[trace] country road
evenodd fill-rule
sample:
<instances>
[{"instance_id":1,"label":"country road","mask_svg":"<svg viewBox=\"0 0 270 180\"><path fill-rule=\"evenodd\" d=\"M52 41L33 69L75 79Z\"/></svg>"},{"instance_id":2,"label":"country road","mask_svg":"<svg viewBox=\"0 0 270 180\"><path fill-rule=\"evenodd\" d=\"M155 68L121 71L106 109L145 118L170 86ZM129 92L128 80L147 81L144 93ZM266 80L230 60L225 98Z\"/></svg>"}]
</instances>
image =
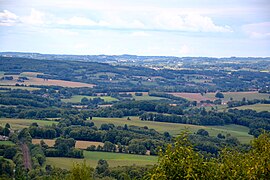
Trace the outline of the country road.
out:
<instances>
[{"instance_id":1,"label":"country road","mask_svg":"<svg viewBox=\"0 0 270 180\"><path fill-rule=\"evenodd\" d=\"M31 158L28 146L26 145L28 144L22 144L21 146L23 155L23 159L25 168L31 170L32 168Z\"/></svg>"}]
</instances>

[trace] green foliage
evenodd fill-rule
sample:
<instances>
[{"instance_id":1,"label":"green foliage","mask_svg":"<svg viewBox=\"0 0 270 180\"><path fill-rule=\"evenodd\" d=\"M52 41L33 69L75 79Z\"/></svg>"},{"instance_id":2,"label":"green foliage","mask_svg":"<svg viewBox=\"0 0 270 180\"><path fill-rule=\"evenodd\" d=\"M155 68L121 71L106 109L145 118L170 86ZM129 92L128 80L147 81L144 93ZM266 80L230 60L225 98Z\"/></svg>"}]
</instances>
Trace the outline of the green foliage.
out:
<instances>
[{"instance_id":1,"label":"green foliage","mask_svg":"<svg viewBox=\"0 0 270 180\"><path fill-rule=\"evenodd\" d=\"M221 92L217 92L215 95L216 98L224 98L224 96Z\"/></svg>"},{"instance_id":2,"label":"green foliage","mask_svg":"<svg viewBox=\"0 0 270 180\"><path fill-rule=\"evenodd\" d=\"M92 168L88 165L87 165L85 161L82 164L76 163L73 164L73 168L71 169L70 174L67 179L70 180L92 180L93 178L93 168Z\"/></svg>"},{"instance_id":3,"label":"green foliage","mask_svg":"<svg viewBox=\"0 0 270 180\"><path fill-rule=\"evenodd\" d=\"M195 151L190 144L188 140L188 133L184 133L178 137L173 145L168 145L168 146L165 152L160 152L158 164L145 178L153 180L158 179L202 179L264 179L269 179L270 175L270 134L262 134L256 139L252 142L252 148L247 152L242 152L232 149L223 149L218 158L204 159L201 154Z\"/></svg>"}]
</instances>

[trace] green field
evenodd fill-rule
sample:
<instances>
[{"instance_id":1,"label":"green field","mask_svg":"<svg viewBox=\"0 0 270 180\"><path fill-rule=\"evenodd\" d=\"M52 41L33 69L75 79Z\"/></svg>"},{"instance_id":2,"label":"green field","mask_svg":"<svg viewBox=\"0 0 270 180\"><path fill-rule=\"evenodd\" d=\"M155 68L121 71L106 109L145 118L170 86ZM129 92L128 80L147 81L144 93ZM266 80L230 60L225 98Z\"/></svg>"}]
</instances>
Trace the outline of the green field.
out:
<instances>
[{"instance_id":1,"label":"green field","mask_svg":"<svg viewBox=\"0 0 270 180\"><path fill-rule=\"evenodd\" d=\"M270 111L270 104L256 104L252 105L240 106L239 107L231 108L233 109L237 109L241 110L250 109L260 112L261 111Z\"/></svg>"},{"instance_id":2,"label":"green field","mask_svg":"<svg viewBox=\"0 0 270 180\"><path fill-rule=\"evenodd\" d=\"M21 129L27 127L33 123L39 123L37 124L41 126L52 125L53 123L57 124L58 122L50 120L42 120L26 119L22 119L6 118L0 118L0 126L4 127L6 123L9 123L10 124L12 129Z\"/></svg>"},{"instance_id":3,"label":"green field","mask_svg":"<svg viewBox=\"0 0 270 180\"><path fill-rule=\"evenodd\" d=\"M4 88L17 89L27 90L31 91L35 90L39 90L41 88L32 87L18 86L6 86L0 85L0 88Z\"/></svg>"},{"instance_id":4,"label":"green field","mask_svg":"<svg viewBox=\"0 0 270 180\"><path fill-rule=\"evenodd\" d=\"M166 98L151 96L150 96L147 94L143 94L143 96L137 96L133 95L133 97L136 101L145 100L155 100L166 99Z\"/></svg>"},{"instance_id":5,"label":"green field","mask_svg":"<svg viewBox=\"0 0 270 180\"><path fill-rule=\"evenodd\" d=\"M231 97L233 100L240 101L244 98L246 98L246 100L263 99L269 99L270 94L263 93L259 93L254 91L255 92L224 92L223 95L224 93L224 98L222 100L226 101L230 101ZM204 95L205 97L210 98L215 98L215 93L208 93Z\"/></svg>"},{"instance_id":6,"label":"green field","mask_svg":"<svg viewBox=\"0 0 270 180\"><path fill-rule=\"evenodd\" d=\"M11 141L0 141L0 145L13 145L15 144Z\"/></svg>"},{"instance_id":7,"label":"green field","mask_svg":"<svg viewBox=\"0 0 270 180\"><path fill-rule=\"evenodd\" d=\"M73 103L80 103L82 98L87 97L85 98L91 99L101 97L99 98L104 99L105 103L106 102L118 101L119 100L110 96L88 96L76 95L74 96L73 96L69 99L62 99L62 101L68 103L68 102Z\"/></svg>"},{"instance_id":8,"label":"green field","mask_svg":"<svg viewBox=\"0 0 270 180\"><path fill-rule=\"evenodd\" d=\"M103 159L108 161L110 167L124 166L137 165L150 165L156 163L158 158L157 156L139 155L128 154L120 153L100 152L84 151L84 153L85 159L67 158L52 157L46 158L47 162L46 163L54 166L69 169L72 167L74 161L75 162L82 163L86 159L86 163L95 168L99 159Z\"/></svg>"},{"instance_id":9,"label":"green field","mask_svg":"<svg viewBox=\"0 0 270 180\"><path fill-rule=\"evenodd\" d=\"M208 131L211 136L215 136L219 133L221 133L225 135L229 133L233 136L238 138L240 142L245 143L249 143L252 138L254 137L248 134L249 130L249 128L242 126L236 125L214 126L203 126L186 124L172 123L159 122L147 121L142 121L137 117L130 117L131 120L127 120L127 117L121 118L104 118L94 117L93 120L96 126L100 127L101 124L108 123L112 123L116 125L117 126L122 126L126 124L129 125L133 125L142 127L145 126L156 130L162 133L166 131L175 136L181 133L181 131L187 130L193 133L198 131L198 129L204 129Z\"/></svg>"}]
</instances>

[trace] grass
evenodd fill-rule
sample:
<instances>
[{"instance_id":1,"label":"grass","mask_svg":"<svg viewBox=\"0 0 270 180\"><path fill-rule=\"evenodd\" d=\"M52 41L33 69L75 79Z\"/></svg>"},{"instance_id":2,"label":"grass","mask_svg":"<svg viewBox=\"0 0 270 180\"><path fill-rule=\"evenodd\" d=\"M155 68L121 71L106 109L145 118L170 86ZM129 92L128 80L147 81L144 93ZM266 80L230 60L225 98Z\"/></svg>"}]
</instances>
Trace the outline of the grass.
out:
<instances>
[{"instance_id":1,"label":"grass","mask_svg":"<svg viewBox=\"0 0 270 180\"><path fill-rule=\"evenodd\" d=\"M32 123L36 123L41 126L52 125L53 123L57 124L59 122L53 121L42 120L26 119L22 119L6 118L0 118L0 126L4 127L6 123L9 123L10 124L12 129L20 129L25 128L32 124Z\"/></svg>"},{"instance_id":2,"label":"grass","mask_svg":"<svg viewBox=\"0 0 270 180\"><path fill-rule=\"evenodd\" d=\"M151 96L150 96L147 94L143 94L143 96L137 96L133 95L133 97L136 101L145 100L155 100L166 99L166 98Z\"/></svg>"},{"instance_id":3,"label":"grass","mask_svg":"<svg viewBox=\"0 0 270 180\"><path fill-rule=\"evenodd\" d=\"M66 158L60 158L56 157L56 158L52 157L48 158L46 163L54 166L63 168L68 169L72 168L73 162L82 163L86 159L86 163L95 168L99 159L103 159L108 161L110 167L124 166L137 165L148 165L155 164L157 161L158 156L138 155L128 154L118 153L104 152L100 152L84 151L84 155L85 157L84 159Z\"/></svg>"},{"instance_id":4,"label":"grass","mask_svg":"<svg viewBox=\"0 0 270 180\"><path fill-rule=\"evenodd\" d=\"M246 98L246 100L263 99L269 99L269 97L270 95L265 93L259 93L256 91L252 91L254 92L224 92L223 95L224 93L224 98L221 100L226 101L230 101L230 98L233 98L233 100L240 101L244 98ZM215 98L215 93L208 93L203 96L210 98Z\"/></svg>"},{"instance_id":5,"label":"grass","mask_svg":"<svg viewBox=\"0 0 270 180\"><path fill-rule=\"evenodd\" d=\"M11 141L0 141L0 145L16 145Z\"/></svg>"},{"instance_id":6,"label":"grass","mask_svg":"<svg viewBox=\"0 0 270 180\"><path fill-rule=\"evenodd\" d=\"M89 99L91 99L99 97L102 99L104 99L105 103L106 102L118 101L119 100L110 96L88 96L76 95L74 96L73 96L69 99L62 99L62 101L67 103L68 102L73 103L77 103L81 102L81 99L85 97Z\"/></svg>"},{"instance_id":7,"label":"grass","mask_svg":"<svg viewBox=\"0 0 270 180\"><path fill-rule=\"evenodd\" d=\"M232 108L233 109L245 110L246 109L251 109L259 112L264 111L269 111L270 113L270 104L255 104L253 105L249 105L243 106Z\"/></svg>"},{"instance_id":8,"label":"grass","mask_svg":"<svg viewBox=\"0 0 270 180\"><path fill-rule=\"evenodd\" d=\"M100 127L101 124L108 123L112 123L117 126L122 126L126 124L129 125L133 125L142 127L145 126L157 130L157 131L162 133L166 131L175 136L181 133L181 131L187 130L191 132L192 133L196 132L200 129L204 129L208 131L210 135L211 136L215 136L219 133L221 133L225 135L229 133L233 136L237 138L238 138L241 143L249 143L252 138L254 137L248 134L249 129L247 127L236 125L214 126L204 126L187 124L173 123L160 122L146 121L142 121L137 117L130 117L131 120L127 120L127 117L121 118L104 118L94 117L93 120L96 126Z\"/></svg>"}]
</instances>

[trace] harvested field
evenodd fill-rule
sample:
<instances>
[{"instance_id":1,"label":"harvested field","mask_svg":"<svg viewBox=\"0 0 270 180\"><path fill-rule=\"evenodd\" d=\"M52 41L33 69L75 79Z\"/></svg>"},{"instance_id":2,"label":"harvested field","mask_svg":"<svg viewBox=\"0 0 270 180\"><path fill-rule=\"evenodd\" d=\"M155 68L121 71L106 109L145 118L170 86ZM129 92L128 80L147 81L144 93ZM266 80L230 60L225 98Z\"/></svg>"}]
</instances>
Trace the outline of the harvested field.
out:
<instances>
[{"instance_id":1,"label":"harvested field","mask_svg":"<svg viewBox=\"0 0 270 180\"><path fill-rule=\"evenodd\" d=\"M19 77L14 75L13 78L15 79L11 80L2 80L0 81L0 85L10 85L23 84L28 86L31 85L36 85L53 86L71 87L92 87L95 85L91 84L83 83L79 82L67 81L62 80L46 79L31 77L27 77L30 79L23 82L17 82L18 78Z\"/></svg>"},{"instance_id":2,"label":"harvested field","mask_svg":"<svg viewBox=\"0 0 270 180\"><path fill-rule=\"evenodd\" d=\"M93 145L98 146L98 145L102 146L105 144L101 142L89 141L81 141L77 140L75 146L77 148L81 149L85 149L90 146ZM53 139L43 139L43 140L49 147L53 147L55 143L55 140ZM39 144L42 139L32 139L32 143L35 144Z\"/></svg>"},{"instance_id":3,"label":"harvested field","mask_svg":"<svg viewBox=\"0 0 270 180\"><path fill-rule=\"evenodd\" d=\"M203 96L199 93L168 93L173 95L175 96L184 98L191 101L196 101L198 102L203 101L210 100L212 101L216 99L215 97L207 97Z\"/></svg>"}]
</instances>

